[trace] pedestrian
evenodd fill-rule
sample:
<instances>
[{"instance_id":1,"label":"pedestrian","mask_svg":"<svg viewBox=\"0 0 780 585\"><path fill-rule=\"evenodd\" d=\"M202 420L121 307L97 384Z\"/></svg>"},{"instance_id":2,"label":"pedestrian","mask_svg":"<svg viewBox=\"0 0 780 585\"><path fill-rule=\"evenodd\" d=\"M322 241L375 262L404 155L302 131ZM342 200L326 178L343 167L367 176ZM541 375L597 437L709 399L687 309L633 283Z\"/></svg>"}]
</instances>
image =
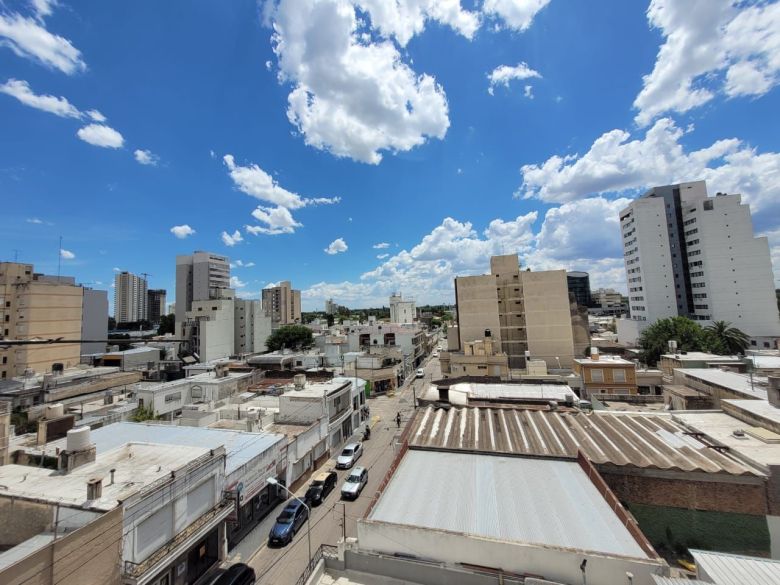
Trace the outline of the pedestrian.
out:
<instances>
[{"instance_id":1,"label":"pedestrian","mask_svg":"<svg viewBox=\"0 0 780 585\"><path fill-rule=\"evenodd\" d=\"M400 430L401 420L401 415L399 411L396 416L397 429L398 427Z\"/></svg>"}]
</instances>

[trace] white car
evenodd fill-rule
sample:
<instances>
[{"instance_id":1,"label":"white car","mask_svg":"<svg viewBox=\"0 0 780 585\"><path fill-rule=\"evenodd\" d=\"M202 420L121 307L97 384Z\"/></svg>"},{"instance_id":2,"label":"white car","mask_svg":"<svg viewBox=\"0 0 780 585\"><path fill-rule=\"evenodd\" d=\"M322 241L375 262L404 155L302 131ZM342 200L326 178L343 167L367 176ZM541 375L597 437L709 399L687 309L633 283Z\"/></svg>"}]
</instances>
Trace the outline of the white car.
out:
<instances>
[{"instance_id":1,"label":"white car","mask_svg":"<svg viewBox=\"0 0 780 585\"><path fill-rule=\"evenodd\" d=\"M367 483L368 477L368 472L366 468L362 467L355 467L347 477L341 489L341 495L343 499L349 499L353 500L357 499Z\"/></svg>"},{"instance_id":2,"label":"white car","mask_svg":"<svg viewBox=\"0 0 780 585\"><path fill-rule=\"evenodd\" d=\"M358 443L350 443L345 446L336 461L336 469L347 469L352 468L362 454L363 451L362 444Z\"/></svg>"},{"instance_id":3,"label":"white car","mask_svg":"<svg viewBox=\"0 0 780 585\"><path fill-rule=\"evenodd\" d=\"M416 378L424 378L424 370L422 369L417 369L416 372Z\"/></svg>"}]
</instances>

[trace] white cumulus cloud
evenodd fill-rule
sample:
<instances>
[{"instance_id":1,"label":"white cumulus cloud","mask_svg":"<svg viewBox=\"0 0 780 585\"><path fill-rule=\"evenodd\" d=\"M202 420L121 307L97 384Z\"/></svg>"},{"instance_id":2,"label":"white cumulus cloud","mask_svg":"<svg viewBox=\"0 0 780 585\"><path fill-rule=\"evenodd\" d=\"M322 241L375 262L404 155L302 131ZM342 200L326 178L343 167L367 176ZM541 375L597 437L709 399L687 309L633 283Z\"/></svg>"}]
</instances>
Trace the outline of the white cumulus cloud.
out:
<instances>
[{"instance_id":1,"label":"white cumulus cloud","mask_svg":"<svg viewBox=\"0 0 780 585\"><path fill-rule=\"evenodd\" d=\"M385 253L383 254L379 254L375 257L380 260L388 258L390 255L389 253Z\"/></svg>"},{"instance_id":2,"label":"white cumulus cloud","mask_svg":"<svg viewBox=\"0 0 780 585\"><path fill-rule=\"evenodd\" d=\"M259 222L266 225L259 226L247 225L245 227L246 231L254 235L264 234L265 235L277 235L294 233L296 228L302 227L302 224L296 221L288 209L280 206L274 207L269 207L259 206L252 212L252 216Z\"/></svg>"},{"instance_id":3,"label":"white cumulus cloud","mask_svg":"<svg viewBox=\"0 0 780 585\"><path fill-rule=\"evenodd\" d=\"M780 81L780 3L757 2L751 3L734 0L694 0L683 2L667 0L652 0L646 12L650 25L660 31L665 39L658 52L653 70L643 77L643 87L633 103L637 111L636 122L642 126L650 124L655 118L669 112L683 113L710 101L719 93L731 98L742 96L762 96Z\"/></svg>"},{"instance_id":4,"label":"white cumulus cloud","mask_svg":"<svg viewBox=\"0 0 780 585\"><path fill-rule=\"evenodd\" d=\"M331 255L342 253L347 251L348 247L345 241L341 238L337 238L337 239L330 243L327 248L324 249L325 253Z\"/></svg>"},{"instance_id":5,"label":"white cumulus cloud","mask_svg":"<svg viewBox=\"0 0 780 585\"><path fill-rule=\"evenodd\" d=\"M507 27L520 32L527 30L531 25L536 14L544 8L551 0L485 0L483 7L483 12L489 16L500 19Z\"/></svg>"},{"instance_id":6,"label":"white cumulus cloud","mask_svg":"<svg viewBox=\"0 0 780 585\"><path fill-rule=\"evenodd\" d=\"M243 288L247 286L247 283L242 281L237 277L235 276L231 276L230 279L230 287L233 288Z\"/></svg>"},{"instance_id":7,"label":"white cumulus cloud","mask_svg":"<svg viewBox=\"0 0 780 585\"><path fill-rule=\"evenodd\" d=\"M381 243L374 244L373 247L375 249L385 249L389 248L390 244L386 242L379 242Z\"/></svg>"},{"instance_id":8,"label":"white cumulus cloud","mask_svg":"<svg viewBox=\"0 0 780 585\"><path fill-rule=\"evenodd\" d=\"M87 68L79 50L75 48L69 40L48 31L40 19L22 16L18 13L0 13L0 45L10 48L17 56L33 60L47 67L59 70L69 75L83 71ZM53 3L39 3L47 6L48 12L39 12L39 16L44 16L51 12L48 8Z\"/></svg>"},{"instance_id":9,"label":"white cumulus cloud","mask_svg":"<svg viewBox=\"0 0 780 585\"><path fill-rule=\"evenodd\" d=\"M78 130L77 135L80 139L92 145L100 147L117 149L122 147L124 143L124 138L118 131L104 124L90 124Z\"/></svg>"},{"instance_id":10,"label":"white cumulus cloud","mask_svg":"<svg viewBox=\"0 0 780 585\"><path fill-rule=\"evenodd\" d=\"M180 225L174 226L170 228L170 232L176 237L180 239L184 239L189 236L193 235L197 232L187 224Z\"/></svg>"},{"instance_id":11,"label":"white cumulus cloud","mask_svg":"<svg viewBox=\"0 0 780 585\"><path fill-rule=\"evenodd\" d=\"M71 251L64 249L60 249L60 256L62 259L69 260L75 259L75 254Z\"/></svg>"},{"instance_id":12,"label":"white cumulus cloud","mask_svg":"<svg viewBox=\"0 0 780 585\"><path fill-rule=\"evenodd\" d=\"M225 231L221 232L221 239L223 243L227 246L232 247L241 242L243 238L239 230L235 230L233 234L230 234Z\"/></svg>"},{"instance_id":13,"label":"white cumulus cloud","mask_svg":"<svg viewBox=\"0 0 780 585\"><path fill-rule=\"evenodd\" d=\"M273 46L278 59L280 81L293 86L288 98L287 117L303 136L307 144L335 155L373 164L381 162L383 151L406 151L423 144L429 138L443 138L449 126L448 104L443 90L431 75L416 73L407 65L391 40L373 40L363 32L354 5L347 0L281 0L270 15L274 27ZM372 16L402 38L406 34L388 18L380 17L379 3L367 2L374 11Z\"/></svg>"},{"instance_id":14,"label":"white cumulus cloud","mask_svg":"<svg viewBox=\"0 0 780 585\"><path fill-rule=\"evenodd\" d=\"M64 97L58 97L50 95L39 95L34 93L26 81L11 78L5 83L0 86L0 92L11 96L15 98L25 105L62 117L81 118L82 114L79 110Z\"/></svg>"},{"instance_id":15,"label":"white cumulus cloud","mask_svg":"<svg viewBox=\"0 0 780 585\"><path fill-rule=\"evenodd\" d=\"M134 158L139 164L151 166L157 166L160 158L149 150L144 150L136 149L134 152Z\"/></svg>"},{"instance_id":16,"label":"white cumulus cloud","mask_svg":"<svg viewBox=\"0 0 780 585\"><path fill-rule=\"evenodd\" d=\"M502 65L497 67L487 75L489 82L488 92L493 96L495 85L502 85L508 88L510 82L514 80L521 80L535 78L542 78L541 74L537 71L531 68L524 62L520 62L517 66Z\"/></svg>"}]
</instances>

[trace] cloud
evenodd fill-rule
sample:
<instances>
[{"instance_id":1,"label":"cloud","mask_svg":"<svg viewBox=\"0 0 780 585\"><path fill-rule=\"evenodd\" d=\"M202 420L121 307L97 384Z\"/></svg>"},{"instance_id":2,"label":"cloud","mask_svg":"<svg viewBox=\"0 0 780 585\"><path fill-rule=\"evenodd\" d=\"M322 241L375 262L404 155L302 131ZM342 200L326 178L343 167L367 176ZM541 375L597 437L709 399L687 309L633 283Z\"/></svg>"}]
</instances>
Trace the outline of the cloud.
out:
<instances>
[{"instance_id":1,"label":"cloud","mask_svg":"<svg viewBox=\"0 0 780 585\"><path fill-rule=\"evenodd\" d=\"M90 124L78 130L77 135L80 139L95 146L117 149L122 147L124 143L124 138L118 131L108 126L101 124Z\"/></svg>"},{"instance_id":2,"label":"cloud","mask_svg":"<svg viewBox=\"0 0 780 585\"><path fill-rule=\"evenodd\" d=\"M122 269L118 267L113 267L113 272L122 272Z\"/></svg>"},{"instance_id":3,"label":"cloud","mask_svg":"<svg viewBox=\"0 0 780 585\"><path fill-rule=\"evenodd\" d=\"M230 279L230 287L235 289L236 288L243 288L247 286L247 282L242 282L239 278L235 276L231 276Z\"/></svg>"},{"instance_id":4,"label":"cloud","mask_svg":"<svg viewBox=\"0 0 780 585\"><path fill-rule=\"evenodd\" d=\"M596 140L584 155L553 156L543 163L524 165L521 169L523 181L516 195L526 198L536 198L549 203L571 201L588 195L606 193L629 193L652 186L702 179L708 182L710 190L743 194L745 200L753 206L754 211L780 211L780 183L776 180L780 173L780 153L760 153L737 138L722 139L698 150L686 151L681 142L684 133L670 118L662 118L646 131L645 136L632 139L628 132L616 129L605 133Z\"/></svg>"},{"instance_id":5,"label":"cloud","mask_svg":"<svg viewBox=\"0 0 780 585\"><path fill-rule=\"evenodd\" d=\"M380 254L375 257L380 260L388 258L391 255L388 253L383 253L385 254Z\"/></svg>"},{"instance_id":6,"label":"cloud","mask_svg":"<svg viewBox=\"0 0 780 585\"><path fill-rule=\"evenodd\" d=\"M254 267L255 263L251 261L249 262L243 262L242 260L238 259L233 262L230 263L230 267L233 268L240 267L247 268Z\"/></svg>"},{"instance_id":7,"label":"cloud","mask_svg":"<svg viewBox=\"0 0 780 585\"><path fill-rule=\"evenodd\" d=\"M57 97L50 95L37 95L31 89L28 82L11 78L4 84L0 86L0 93L4 93L15 98L25 105L37 109L62 117L77 118L82 118L82 113L64 97Z\"/></svg>"},{"instance_id":8,"label":"cloud","mask_svg":"<svg viewBox=\"0 0 780 585\"><path fill-rule=\"evenodd\" d=\"M483 7L483 12L487 15L502 20L507 27L519 32L523 32L530 27L535 16L540 11L551 1L549 0L485 0Z\"/></svg>"},{"instance_id":9,"label":"cloud","mask_svg":"<svg viewBox=\"0 0 780 585\"><path fill-rule=\"evenodd\" d=\"M51 15L54 7L58 6L58 2L55 0L31 0L32 6L37 16L41 18Z\"/></svg>"},{"instance_id":10,"label":"cloud","mask_svg":"<svg viewBox=\"0 0 780 585\"><path fill-rule=\"evenodd\" d=\"M25 17L16 12L11 13L0 13L0 46L5 46L9 48L19 57L31 59L49 68L56 69L68 75L85 71L87 67L81 56L80 51L73 46L70 41L60 36L50 33L43 25L40 19ZM39 11L38 16L44 16L51 12L49 7L54 3L39 3L35 6L45 7L44 13Z\"/></svg>"},{"instance_id":11,"label":"cloud","mask_svg":"<svg viewBox=\"0 0 780 585\"><path fill-rule=\"evenodd\" d=\"M494 89L496 85L501 85L508 88L510 81L537 78L542 78L541 74L528 66L524 61L515 66L502 65L495 68L492 72L487 75L489 82L489 86L488 91L490 95L494 95Z\"/></svg>"},{"instance_id":12,"label":"cloud","mask_svg":"<svg viewBox=\"0 0 780 585\"><path fill-rule=\"evenodd\" d=\"M148 150L144 150L136 149L134 153L135 160L140 164L144 165L157 166L159 161L159 157Z\"/></svg>"},{"instance_id":13,"label":"cloud","mask_svg":"<svg viewBox=\"0 0 780 585\"><path fill-rule=\"evenodd\" d=\"M379 242L381 243L374 244L373 247L375 249L385 249L389 248L390 244L386 242Z\"/></svg>"},{"instance_id":14,"label":"cloud","mask_svg":"<svg viewBox=\"0 0 780 585\"><path fill-rule=\"evenodd\" d=\"M371 24L386 38L394 38L401 47L405 47L413 37L424 32L426 20L431 20L450 27L454 30L468 39L472 39L480 25L479 13L464 10L461 6L459 0L357 0L356 4L370 16Z\"/></svg>"},{"instance_id":15,"label":"cloud","mask_svg":"<svg viewBox=\"0 0 780 585\"><path fill-rule=\"evenodd\" d=\"M342 253L347 251L348 247L345 241L341 238L337 238L337 239L330 243L327 248L324 249L325 253L331 255Z\"/></svg>"},{"instance_id":16,"label":"cloud","mask_svg":"<svg viewBox=\"0 0 780 585\"><path fill-rule=\"evenodd\" d=\"M669 112L683 113L707 103L720 93L729 98L744 96L761 96L778 84L780 69L780 3L746 3L733 0L710 0L683 3L666 0L652 0L646 14L651 27L659 29L665 40L659 49L653 70L643 77L643 87L633 103L637 110L636 121L640 126L648 125L657 117Z\"/></svg>"},{"instance_id":17,"label":"cloud","mask_svg":"<svg viewBox=\"0 0 780 585\"><path fill-rule=\"evenodd\" d=\"M176 237L180 239L184 239L189 236L193 235L197 232L187 224L180 225L174 226L170 228L170 232Z\"/></svg>"},{"instance_id":18,"label":"cloud","mask_svg":"<svg viewBox=\"0 0 780 585\"><path fill-rule=\"evenodd\" d=\"M60 256L62 259L69 260L75 259L76 255L71 251L64 249L60 249Z\"/></svg>"},{"instance_id":19,"label":"cloud","mask_svg":"<svg viewBox=\"0 0 780 585\"><path fill-rule=\"evenodd\" d=\"M288 97L287 118L303 136L306 144L340 157L347 157L364 163L379 164L383 151L397 152L410 150L425 143L430 138L444 138L449 125L447 100L443 90L431 75L415 73L403 60L393 41L372 39L364 30L353 5L347 0L281 0L270 13L274 31L272 42L278 61L280 82L290 84L292 89ZM392 16L380 16L382 3L367 0L365 4L373 17L395 35L405 38L406 29L395 24ZM434 1L419 6L434 6ZM386 14L392 14L395 9L391 7ZM434 9L444 11L445 7Z\"/></svg>"},{"instance_id":20,"label":"cloud","mask_svg":"<svg viewBox=\"0 0 780 585\"><path fill-rule=\"evenodd\" d=\"M304 198L281 187L273 177L255 164L247 166L236 165L233 155L227 153L222 159L229 170L229 174L237 189L247 194L261 200L290 209L296 209L312 205L334 204L340 202L340 197L329 198L325 197L313 198Z\"/></svg>"},{"instance_id":21,"label":"cloud","mask_svg":"<svg viewBox=\"0 0 780 585\"><path fill-rule=\"evenodd\" d=\"M524 96L529 99L533 99L534 98L533 91L533 86L531 85L525 85L524 88Z\"/></svg>"},{"instance_id":22,"label":"cloud","mask_svg":"<svg viewBox=\"0 0 780 585\"><path fill-rule=\"evenodd\" d=\"M25 220L27 223L36 224L42 224L45 222L44 221L38 218L28 218Z\"/></svg>"},{"instance_id":23,"label":"cloud","mask_svg":"<svg viewBox=\"0 0 780 585\"><path fill-rule=\"evenodd\" d=\"M235 230L233 234L229 234L225 231L222 232L221 235L222 242L227 246L232 247L241 242L243 238L239 230Z\"/></svg>"},{"instance_id":24,"label":"cloud","mask_svg":"<svg viewBox=\"0 0 780 585\"><path fill-rule=\"evenodd\" d=\"M269 207L258 206L251 214L258 222L265 224L265 226L255 226L249 225L245 226L246 231L254 235L264 234L267 235L277 235L294 233L296 228L303 227L301 223L297 222L287 208L279 206L273 208Z\"/></svg>"}]
</instances>

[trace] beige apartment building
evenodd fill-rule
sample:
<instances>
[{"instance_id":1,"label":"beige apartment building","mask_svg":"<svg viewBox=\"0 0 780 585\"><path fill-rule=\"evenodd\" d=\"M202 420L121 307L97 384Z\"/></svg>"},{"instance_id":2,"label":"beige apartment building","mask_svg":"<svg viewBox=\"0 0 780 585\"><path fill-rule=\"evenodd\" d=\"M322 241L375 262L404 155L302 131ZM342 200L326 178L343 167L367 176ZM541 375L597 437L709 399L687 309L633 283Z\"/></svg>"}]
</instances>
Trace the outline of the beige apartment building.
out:
<instances>
[{"instance_id":1,"label":"beige apartment building","mask_svg":"<svg viewBox=\"0 0 780 585\"><path fill-rule=\"evenodd\" d=\"M84 289L76 285L73 277L58 277L34 273L32 264L10 263L0 263L0 334L0 338L18 340L38 338L49 339L63 338L76 340L81 338ZM54 364L61 364L65 368L75 366L80 363L81 344L68 344L35 345L0 348L0 379L21 376L29 369L39 373L51 371ZM107 314L102 319L107 322Z\"/></svg>"},{"instance_id":2,"label":"beige apartment building","mask_svg":"<svg viewBox=\"0 0 780 585\"><path fill-rule=\"evenodd\" d=\"M441 352L440 357L441 371L444 378L467 376L490 376L499 377L504 380L509 378L509 363L507 354L502 351L500 345L491 337L485 337L484 339L466 342L461 351L451 351Z\"/></svg>"},{"instance_id":3,"label":"beige apartment building","mask_svg":"<svg viewBox=\"0 0 780 585\"><path fill-rule=\"evenodd\" d=\"M571 368L574 357L574 340L572 328L572 313L570 305L566 272L562 270L533 272L520 270L518 255L493 256L490 261L491 274L456 278L455 283L459 339L459 346L464 347L467 342L485 339L488 334L508 357L510 368L525 368L526 356L544 360L550 368Z\"/></svg>"},{"instance_id":4,"label":"beige apartment building","mask_svg":"<svg viewBox=\"0 0 780 585\"><path fill-rule=\"evenodd\" d=\"M301 295L300 290L292 289L290 281L282 281L275 287L267 288L262 291L262 301L264 310L271 315L274 327L301 322Z\"/></svg>"}]
</instances>

